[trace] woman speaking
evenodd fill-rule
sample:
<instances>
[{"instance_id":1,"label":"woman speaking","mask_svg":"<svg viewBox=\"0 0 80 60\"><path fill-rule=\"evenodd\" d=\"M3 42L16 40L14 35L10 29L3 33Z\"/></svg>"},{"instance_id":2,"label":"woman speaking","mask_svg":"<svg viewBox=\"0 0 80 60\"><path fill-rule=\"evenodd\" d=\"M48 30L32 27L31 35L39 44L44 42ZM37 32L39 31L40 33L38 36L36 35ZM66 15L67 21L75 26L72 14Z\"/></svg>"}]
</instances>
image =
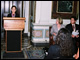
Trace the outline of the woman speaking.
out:
<instances>
[{"instance_id":1,"label":"woman speaking","mask_svg":"<svg viewBox=\"0 0 80 60\"><path fill-rule=\"evenodd\" d=\"M11 13L9 13L7 17L20 17L16 12L17 9L16 6L12 6L11 9Z\"/></svg>"}]
</instances>

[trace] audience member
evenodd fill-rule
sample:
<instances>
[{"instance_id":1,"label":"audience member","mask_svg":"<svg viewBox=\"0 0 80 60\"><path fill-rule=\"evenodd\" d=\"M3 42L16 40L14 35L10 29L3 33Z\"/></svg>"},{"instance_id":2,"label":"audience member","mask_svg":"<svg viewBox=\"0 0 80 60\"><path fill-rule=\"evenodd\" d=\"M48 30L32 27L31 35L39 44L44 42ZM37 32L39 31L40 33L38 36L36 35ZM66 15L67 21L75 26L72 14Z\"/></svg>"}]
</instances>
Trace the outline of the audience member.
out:
<instances>
[{"instance_id":1,"label":"audience member","mask_svg":"<svg viewBox=\"0 0 80 60\"><path fill-rule=\"evenodd\" d=\"M62 59L71 58L72 60L74 53L75 55L75 48L71 37L71 33L65 28L61 28L58 33L56 37L55 44L50 46L49 50L48 51L48 55L44 58L47 59Z\"/></svg>"},{"instance_id":2,"label":"audience member","mask_svg":"<svg viewBox=\"0 0 80 60\"><path fill-rule=\"evenodd\" d=\"M56 20L56 24L53 24L51 30L51 32L50 32L53 37L54 42L56 40L56 36L58 32L61 28L65 28L65 26L63 24L63 19L60 17L59 16Z\"/></svg>"},{"instance_id":3,"label":"audience member","mask_svg":"<svg viewBox=\"0 0 80 60\"><path fill-rule=\"evenodd\" d=\"M78 50L77 46L79 45L79 34L77 35L73 34L73 32L79 32L79 25L77 24L76 23L77 20L75 16L72 16L70 19L70 24L66 25L66 27L70 32L72 35L71 34L73 42L76 48L76 54L77 52L77 48Z\"/></svg>"}]
</instances>

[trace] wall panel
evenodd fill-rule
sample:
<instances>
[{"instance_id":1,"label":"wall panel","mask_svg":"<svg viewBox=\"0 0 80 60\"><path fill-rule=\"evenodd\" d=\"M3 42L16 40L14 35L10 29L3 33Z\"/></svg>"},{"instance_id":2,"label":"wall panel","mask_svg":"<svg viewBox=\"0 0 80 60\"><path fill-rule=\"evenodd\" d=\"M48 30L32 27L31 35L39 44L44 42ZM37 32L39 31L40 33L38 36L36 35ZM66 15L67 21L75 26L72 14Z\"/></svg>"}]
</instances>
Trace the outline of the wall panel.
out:
<instances>
[{"instance_id":1,"label":"wall panel","mask_svg":"<svg viewBox=\"0 0 80 60\"><path fill-rule=\"evenodd\" d=\"M9 6L9 1L5 1L5 5L4 3L5 7L5 13L6 13L10 11L9 9L10 5Z\"/></svg>"}]
</instances>

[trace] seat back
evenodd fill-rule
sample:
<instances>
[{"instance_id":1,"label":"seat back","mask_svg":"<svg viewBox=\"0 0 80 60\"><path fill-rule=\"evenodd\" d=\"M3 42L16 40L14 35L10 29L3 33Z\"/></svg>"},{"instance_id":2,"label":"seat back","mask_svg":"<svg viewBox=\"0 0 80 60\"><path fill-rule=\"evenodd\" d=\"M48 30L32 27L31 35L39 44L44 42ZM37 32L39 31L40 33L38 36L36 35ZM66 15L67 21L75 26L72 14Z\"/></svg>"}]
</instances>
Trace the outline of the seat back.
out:
<instances>
[{"instance_id":1,"label":"seat back","mask_svg":"<svg viewBox=\"0 0 80 60\"><path fill-rule=\"evenodd\" d=\"M53 37L50 32L51 32L52 25L51 27L50 25L49 30L49 46L53 45L53 41L54 43L53 38L51 40L51 35Z\"/></svg>"}]
</instances>

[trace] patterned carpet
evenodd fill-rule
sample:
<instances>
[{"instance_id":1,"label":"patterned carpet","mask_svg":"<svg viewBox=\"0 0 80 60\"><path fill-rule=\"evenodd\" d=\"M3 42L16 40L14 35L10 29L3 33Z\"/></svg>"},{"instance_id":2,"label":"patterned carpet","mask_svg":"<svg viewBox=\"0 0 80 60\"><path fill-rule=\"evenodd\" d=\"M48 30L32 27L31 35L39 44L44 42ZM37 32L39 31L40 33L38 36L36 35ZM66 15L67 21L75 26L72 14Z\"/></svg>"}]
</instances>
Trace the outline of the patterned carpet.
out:
<instances>
[{"instance_id":1,"label":"patterned carpet","mask_svg":"<svg viewBox=\"0 0 80 60\"><path fill-rule=\"evenodd\" d=\"M30 44L30 38L24 37L22 39L22 50L24 54L26 60L27 59L44 59L45 54L43 49L44 47L45 46L42 47L40 46L36 47L31 45L33 44ZM3 38L1 38L1 59L3 59L3 54L5 51L6 46L5 41L5 39Z\"/></svg>"},{"instance_id":2,"label":"patterned carpet","mask_svg":"<svg viewBox=\"0 0 80 60\"><path fill-rule=\"evenodd\" d=\"M44 59L45 55L43 48L45 47L35 47L31 46L30 48L25 48L25 53L28 59Z\"/></svg>"},{"instance_id":3,"label":"patterned carpet","mask_svg":"<svg viewBox=\"0 0 80 60\"><path fill-rule=\"evenodd\" d=\"M24 56L25 58L23 59L44 59L45 55L43 48L45 47L34 47L31 45L27 47L26 47L22 50L24 54ZM2 51L1 54L1 59L3 59L3 53L6 51ZM18 57L17 59L19 59Z\"/></svg>"}]
</instances>

